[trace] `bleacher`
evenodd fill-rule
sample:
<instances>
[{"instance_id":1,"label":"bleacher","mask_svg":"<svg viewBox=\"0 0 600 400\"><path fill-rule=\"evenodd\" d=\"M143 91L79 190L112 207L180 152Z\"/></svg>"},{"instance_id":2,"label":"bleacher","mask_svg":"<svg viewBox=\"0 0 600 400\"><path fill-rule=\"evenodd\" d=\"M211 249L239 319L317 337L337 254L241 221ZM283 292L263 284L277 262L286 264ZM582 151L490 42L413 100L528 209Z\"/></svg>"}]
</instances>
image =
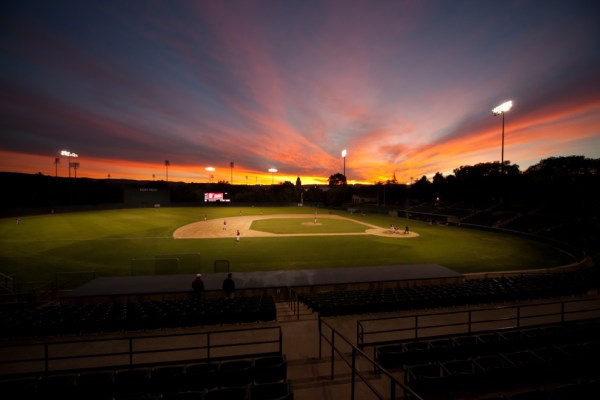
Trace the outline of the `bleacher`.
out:
<instances>
[{"instance_id":1,"label":"bleacher","mask_svg":"<svg viewBox=\"0 0 600 400\"><path fill-rule=\"evenodd\" d=\"M312 310L324 317L357 314L459 306L554 297L578 295L600 287L600 274L597 268L586 268L572 271L555 273L466 280L462 283L362 290L344 291L331 291L315 293L304 293L298 295L299 300Z\"/></svg>"},{"instance_id":2,"label":"bleacher","mask_svg":"<svg viewBox=\"0 0 600 400\"><path fill-rule=\"evenodd\" d=\"M36 306L6 305L0 308L0 323L3 328L0 332L1 337L32 337L89 333L121 332L182 327L191 327L227 324L274 321L276 317L275 301L272 296L254 296L229 299L206 299L172 300L137 302L106 302L94 304L70 305L56 304Z\"/></svg>"},{"instance_id":3,"label":"bleacher","mask_svg":"<svg viewBox=\"0 0 600 400\"><path fill-rule=\"evenodd\" d=\"M99 400L148 399L181 400L185 399L206 400L293 400L292 384L287 377L287 361L285 356L267 356L265 357L232 359L228 360L127 369L99 369L91 371L68 373L36 375L0 380L0 391L5 399L30 399L53 398L68 400L83 399Z\"/></svg>"},{"instance_id":4,"label":"bleacher","mask_svg":"<svg viewBox=\"0 0 600 400\"><path fill-rule=\"evenodd\" d=\"M403 375L404 383L421 396L428 399L475 399L492 398L509 400L526 399L582 399L597 395L600 381L600 371L597 367L597 360L600 353L600 320L574 322L561 325L549 325L499 331L484 332L470 335L458 335L407 341L376 347L374 356L380 365L391 371L397 370Z\"/></svg>"}]
</instances>

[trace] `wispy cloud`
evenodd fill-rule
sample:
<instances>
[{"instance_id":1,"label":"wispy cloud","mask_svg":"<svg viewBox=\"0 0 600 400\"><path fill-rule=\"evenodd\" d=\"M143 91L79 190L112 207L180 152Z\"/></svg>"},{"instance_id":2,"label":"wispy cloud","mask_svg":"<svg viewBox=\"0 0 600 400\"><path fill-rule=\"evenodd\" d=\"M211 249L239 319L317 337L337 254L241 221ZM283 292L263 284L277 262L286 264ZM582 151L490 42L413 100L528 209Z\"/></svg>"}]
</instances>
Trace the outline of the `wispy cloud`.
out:
<instances>
[{"instance_id":1,"label":"wispy cloud","mask_svg":"<svg viewBox=\"0 0 600 400\"><path fill-rule=\"evenodd\" d=\"M510 97L516 105L506 116L505 159L525 168L545 157L576 154L600 157L600 56L598 46L597 5L584 2L508 2L500 14L492 3L377 2L312 0L300 2L258 1L139 3L118 2L55 4L44 1L10 5L0 23L0 43L5 71L0 78L0 108L3 161L2 170L54 173L53 159L61 148L68 147L84 156L79 174L92 177L158 178L164 171L164 159L171 160L170 179L192 181L205 179L205 165L217 166L221 179L230 180L229 162L235 161L234 182L268 177L267 168L277 167L279 179L323 180L342 169L341 149L348 149L346 169L350 181L371 182L397 177L401 181L448 172L460 166L500 160L500 119L491 115L491 108Z\"/></svg>"}]
</instances>

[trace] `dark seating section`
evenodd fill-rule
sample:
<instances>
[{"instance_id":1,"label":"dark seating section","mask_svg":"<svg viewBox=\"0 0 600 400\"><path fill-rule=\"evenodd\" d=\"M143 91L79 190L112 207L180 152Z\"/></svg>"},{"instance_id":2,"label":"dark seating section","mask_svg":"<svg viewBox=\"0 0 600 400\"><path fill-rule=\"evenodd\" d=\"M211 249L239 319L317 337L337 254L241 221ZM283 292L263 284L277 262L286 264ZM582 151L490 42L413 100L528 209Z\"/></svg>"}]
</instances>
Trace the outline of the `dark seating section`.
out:
<instances>
[{"instance_id":1,"label":"dark seating section","mask_svg":"<svg viewBox=\"0 0 600 400\"><path fill-rule=\"evenodd\" d=\"M270 356L256 358L225 360L182 365L171 365L120 370L105 370L10 379L0 380L0 393L18 393L19 400L45 398L57 398L69 400L82 399L98 400L161 399L179 400L188 399L205 400L214 399L225 400L229 399L252 400L293 400L293 386L287 378L287 361L284 355L278 356Z\"/></svg>"},{"instance_id":2,"label":"dark seating section","mask_svg":"<svg viewBox=\"0 0 600 400\"><path fill-rule=\"evenodd\" d=\"M460 399L469 394L469 399L488 396L502 397L508 400L543 398L556 400L589 398L584 395L591 385L599 386L600 370L596 365L600 352L600 323L596 321L580 321L561 325L534 327L518 330L485 333L443 339L451 339L452 346L445 346L442 353L435 344L441 339L431 339L398 343L375 348L375 358L386 369L403 371L405 384L424 398L445 398ZM475 346L465 337L472 337L477 342Z\"/></svg>"},{"instance_id":3,"label":"dark seating section","mask_svg":"<svg viewBox=\"0 0 600 400\"><path fill-rule=\"evenodd\" d=\"M3 328L0 332L4 337L24 337L71 334L130 331L137 330L215 325L235 323L247 323L276 320L276 306L272 296L256 296L231 299L210 299L133 302L124 303L116 302L76 305L55 305L20 307L4 307L0 309L0 324Z\"/></svg>"},{"instance_id":4,"label":"dark seating section","mask_svg":"<svg viewBox=\"0 0 600 400\"><path fill-rule=\"evenodd\" d=\"M461 283L378 289L343 291L334 291L298 294L299 300L314 312L318 312L322 317L393 311L495 303L499 302L558 297L585 294L589 290L598 288L600 281L600 268L586 268L578 270L545 274L468 280Z\"/></svg>"}]
</instances>

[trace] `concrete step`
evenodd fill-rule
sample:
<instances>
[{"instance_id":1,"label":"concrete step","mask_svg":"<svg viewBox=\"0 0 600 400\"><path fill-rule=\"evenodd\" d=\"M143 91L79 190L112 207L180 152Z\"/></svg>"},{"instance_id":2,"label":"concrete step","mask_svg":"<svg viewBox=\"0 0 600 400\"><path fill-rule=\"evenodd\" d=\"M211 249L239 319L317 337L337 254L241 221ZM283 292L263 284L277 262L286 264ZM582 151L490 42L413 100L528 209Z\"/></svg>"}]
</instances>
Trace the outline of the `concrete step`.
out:
<instances>
[{"instance_id":1,"label":"concrete step","mask_svg":"<svg viewBox=\"0 0 600 400\"><path fill-rule=\"evenodd\" d=\"M277 317L277 321L280 322L303 321L308 320L317 320L318 318L317 314L308 309L304 304L300 303L295 310L295 304L291 304L288 302L283 301L281 302L276 302Z\"/></svg>"}]
</instances>

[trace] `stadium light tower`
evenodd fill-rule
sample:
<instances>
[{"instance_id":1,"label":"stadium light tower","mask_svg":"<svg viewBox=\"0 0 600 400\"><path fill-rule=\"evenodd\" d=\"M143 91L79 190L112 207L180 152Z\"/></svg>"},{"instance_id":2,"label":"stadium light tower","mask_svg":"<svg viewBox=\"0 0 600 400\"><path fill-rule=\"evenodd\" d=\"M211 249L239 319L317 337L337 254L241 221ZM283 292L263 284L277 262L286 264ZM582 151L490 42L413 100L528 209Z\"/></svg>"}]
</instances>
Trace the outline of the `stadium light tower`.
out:
<instances>
[{"instance_id":1,"label":"stadium light tower","mask_svg":"<svg viewBox=\"0 0 600 400\"><path fill-rule=\"evenodd\" d=\"M205 169L208 173L209 182L212 183L212 182L214 175L212 173L216 170L214 169L216 168L208 166L210 167L206 167Z\"/></svg>"},{"instance_id":2,"label":"stadium light tower","mask_svg":"<svg viewBox=\"0 0 600 400\"><path fill-rule=\"evenodd\" d=\"M71 176L71 163L70 159L71 157L76 158L78 157L78 154L70 152L71 151L66 150L62 150L60 154L63 156L66 156L68 159L68 167L69 175L68 173L69 179Z\"/></svg>"},{"instance_id":3,"label":"stadium light tower","mask_svg":"<svg viewBox=\"0 0 600 400\"><path fill-rule=\"evenodd\" d=\"M164 164L166 168L166 181L167 183L169 179L168 176L168 167L171 165L169 160L165 160L164 163Z\"/></svg>"},{"instance_id":4,"label":"stadium light tower","mask_svg":"<svg viewBox=\"0 0 600 400\"><path fill-rule=\"evenodd\" d=\"M275 168L271 168L267 171L271 173L272 177L272 186L274 183L274 173L278 172L279 171Z\"/></svg>"},{"instance_id":5,"label":"stadium light tower","mask_svg":"<svg viewBox=\"0 0 600 400\"><path fill-rule=\"evenodd\" d=\"M345 179L346 177L346 162L347 150L345 149L343 149L341 153L341 155L343 159L343 173Z\"/></svg>"},{"instance_id":6,"label":"stadium light tower","mask_svg":"<svg viewBox=\"0 0 600 400\"><path fill-rule=\"evenodd\" d=\"M72 165L72 167L74 171L74 178L77 178L77 169L79 169L80 165L80 163L78 162L73 162Z\"/></svg>"},{"instance_id":7,"label":"stadium light tower","mask_svg":"<svg viewBox=\"0 0 600 400\"><path fill-rule=\"evenodd\" d=\"M502 115L502 139L501 162L501 171L503 171L504 167L504 124L505 126L504 118L504 114L512 108L513 104L512 100L508 101L507 101L496 107L492 110L494 116L501 115Z\"/></svg>"}]
</instances>

